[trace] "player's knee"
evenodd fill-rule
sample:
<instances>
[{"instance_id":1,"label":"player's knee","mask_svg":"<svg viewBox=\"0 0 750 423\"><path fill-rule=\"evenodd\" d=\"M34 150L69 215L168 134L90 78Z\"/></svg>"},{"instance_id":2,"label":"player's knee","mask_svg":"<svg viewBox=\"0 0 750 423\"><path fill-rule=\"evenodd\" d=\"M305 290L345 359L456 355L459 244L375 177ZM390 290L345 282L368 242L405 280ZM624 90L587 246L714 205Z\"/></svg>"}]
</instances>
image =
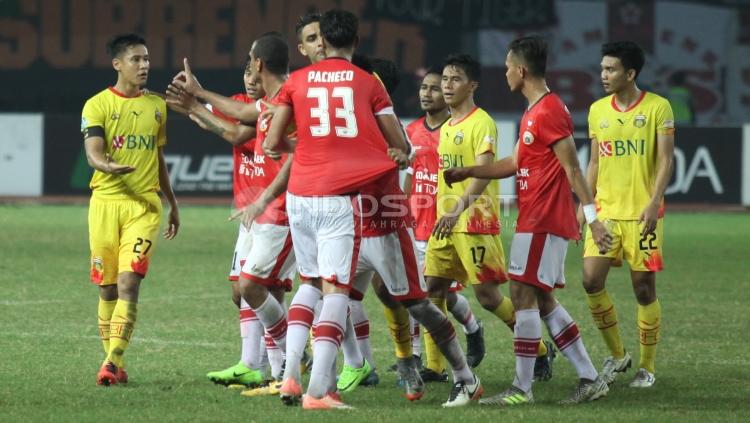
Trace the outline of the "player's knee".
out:
<instances>
[{"instance_id":1,"label":"player's knee","mask_svg":"<svg viewBox=\"0 0 750 423\"><path fill-rule=\"evenodd\" d=\"M635 285L634 288L634 292L637 302L641 305L647 305L653 303L656 299L656 295L655 290L651 289L651 287L647 285Z\"/></svg>"},{"instance_id":2,"label":"player's knee","mask_svg":"<svg viewBox=\"0 0 750 423\"><path fill-rule=\"evenodd\" d=\"M478 301L483 308L489 311L494 311L501 305L502 297L496 285L491 283L484 283L486 284L474 285L475 294Z\"/></svg>"},{"instance_id":3,"label":"player's knee","mask_svg":"<svg viewBox=\"0 0 750 423\"><path fill-rule=\"evenodd\" d=\"M232 295L232 301L238 308L241 307L241 297L239 292L233 292Z\"/></svg>"},{"instance_id":4,"label":"player's knee","mask_svg":"<svg viewBox=\"0 0 750 423\"><path fill-rule=\"evenodd\" d=\"M604 279L600 278L584 273L582 282L584 289L588 294L592 294L601 291L604 287Z\"/></svg>"}]
</instances>

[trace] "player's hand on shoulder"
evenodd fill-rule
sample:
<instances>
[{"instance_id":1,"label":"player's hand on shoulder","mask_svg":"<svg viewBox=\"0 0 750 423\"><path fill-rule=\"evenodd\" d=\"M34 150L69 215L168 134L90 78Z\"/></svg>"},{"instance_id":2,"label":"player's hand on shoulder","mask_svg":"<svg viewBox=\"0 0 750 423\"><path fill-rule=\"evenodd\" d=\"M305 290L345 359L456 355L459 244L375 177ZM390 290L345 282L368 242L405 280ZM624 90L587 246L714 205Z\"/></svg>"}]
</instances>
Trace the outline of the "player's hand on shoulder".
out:
<instances>
[{"instance_id":1,"label":"player's hand on shoulder","mask_svg":"<svg viewBox=\"0 0 750 423\"><path fill-rule=\"evenodd\" d=\"M453 183L458 182L465 180L470 177L470 172L468 168L456 167L454 168L446 169L443 173L444 180L449 188L451 188Z\"/></svg>"},{"instance_id":2,"label":"player's hand on shoulder","mask_svg":"<svg viewBox=\"0 0 750 423\"><path fill-rule=\"evenodd\" d=\"M600 253L603 254L610 250L612 243L612 236L606 227L601 221L597 219L590 224L589 225L591 232L592 237L599 250Z\"/></svg>"},{"instance_id":3,"label":"player's hand on shoulder","mask_svg":"<svg viewBox=\"0 0 750 423\"><path fill-rule=\"evenodd\" d=\"M396 163L401 170L406 169L410 164L408 156L400 149L396 148L389 148L388 153L389 157Z\"/></svg>"},{"instance_id":4,"label":"player's hand on shoulder","mask_svg":"<svg viewBox=\"0 0 750 423\"><path fill-rule=\"evenodd\" d=\"M177 207L173 206L170 210L168 218L168 223L163 235L165 239L171 240L175 238L178 232L180 224L179 211Z\"/></svg>"}]
</instances>

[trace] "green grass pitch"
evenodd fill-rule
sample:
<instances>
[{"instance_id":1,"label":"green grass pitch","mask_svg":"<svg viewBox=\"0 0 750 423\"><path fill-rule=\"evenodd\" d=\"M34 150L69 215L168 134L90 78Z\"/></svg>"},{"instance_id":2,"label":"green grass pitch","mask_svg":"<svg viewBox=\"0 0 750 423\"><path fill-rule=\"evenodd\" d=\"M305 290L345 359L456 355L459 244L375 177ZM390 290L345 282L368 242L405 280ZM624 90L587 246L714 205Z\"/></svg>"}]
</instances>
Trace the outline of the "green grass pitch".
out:
<instances>
[{"instance_id":1,"label":"green grass pitch","mask_svg":"<svg viewBox=\"0 0 750 423\"><path fill-rule=\"evenodd\" d=\"M228 207L183 207L181 232L175 241L159 241L150 273L141 289L141 304L134 339L126 354L131 384L107 388L95 387L95 375L103 357L96 326L96 288L88 282L87 210L84 206L5 206L0 207L0 421L258 421L330 421L335 418L350 421L501 421L505 419L537 421L746 421L750 406L750 359L747 351L750 280L747 273L750 220L746 214L696 213L668 213L665 228L665 271L658 276L658 290L664 313L657 365L657 382L652 390L635 390L627 388L633 369L615 383L606 399L568 409L557 406L556 401L570 394L575 382L574 370L560 355L552 382L535 384L536 405L507 410L475 406L454 410L441 409L451 386L430 384L425 399L412 404L401 397L394 375L385 370L394 360L381 308L372 294L366 300L376 360L382 380L378 388L361 388L344 398L357 409L349 412L309 412L283 406L277 398L248 398L208 382L204 373L236 363L239 356L237 310L231 302L226 275L236 234L236 223L227 223ZM497 319L479 308L470 290L463 291L473 303L476 315L485 322L488 355L477 371L489 396L508 386L514 373L511 332ZM557 295L577 321L595 365L599 368L607 351L589 316L581 284L581 247L571 243L566 271L569 286ZM634 301L626 269L613 269L607 285L617 304L625 344L637 361L638 351ZM503 237L506 250L513 226L508 224Z\"/></svg>"}]
</instances>

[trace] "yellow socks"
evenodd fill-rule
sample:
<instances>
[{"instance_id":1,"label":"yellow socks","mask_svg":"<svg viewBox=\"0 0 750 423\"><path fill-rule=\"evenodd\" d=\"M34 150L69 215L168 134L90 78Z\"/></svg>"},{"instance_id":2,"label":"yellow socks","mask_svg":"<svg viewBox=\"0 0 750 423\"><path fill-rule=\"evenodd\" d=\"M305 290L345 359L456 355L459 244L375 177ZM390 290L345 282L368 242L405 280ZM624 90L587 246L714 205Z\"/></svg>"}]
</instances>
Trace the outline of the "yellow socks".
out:
<instances>
[{"instance_id":1,"label":"yellow socks","mask_svg":"<svg viewBox=\"0 0 750 423\"><path fill-rule=\"evenodd\" d=\"M659 340L659 333L661 317L661 308L658 299L647 306L638 305L637 310L638 329L640 341L640 362L639 367L645 369L651 373L655 373L655 362L657 345Z\"/></svg>"},{"instance_id":2,"label":"yellow socks","mask_svg":"<svg viewBox=\"0 0 750 423\"><path fill-rule=\"evenodd\" d=\"M123 354L129 343L137 316L137 303L133 303L119 299L114 309L110 325L110 349L107 357L107 361L111 361L116 366L122 368L124 365L123 358Z\"/></svg>"},{"instance_id":3,"label":"yellow socks","mask_svg":"<svg viewBox=\"0 0 750 423\"><path fill-rule=\"evenodd\" d=\"M424 333L424 338L426 361L426 367L438 373L443 373L446 369L447 364L446 360L429 332L425 328ZM447 300L444 298L429 298L429 300L439 308L443 313L447 315Z\"/></svg>"},{"instance_id":4,"label":"yellow socks","mask_svg":"<svg viewBox=\"0 0 750 423\"><path fill-rule=\"evenodd\" d=\"M622 359L625 355L624 349L620 333L616 311L608 292L604 289L596 293L587 294L587 298L590 311L596 325L600 331L610 352L615 359Z\"/></svg>"},{"instance_id":5,"label":"yellow socks","mask_svg":"<svg viewBox=\"0 0 750 423\"><path fill-rule=\"evenodd\" d=\"M110 341L110 323L113 312L117 303L117 300L112 300L110 301L99 298L98 309L97 313L99 333L103 346L105 354L109 353Z\"/></svg>"},{"instance_id":6,"label":"yellow socks","mask_svg":"<svg viewBox=\"0 0 750 423\"><path fill-rule=\"evenodd\" d=\"M400 307L396 310L393 310L387 307L384 307L384 314L387 321L390 334L395 346L395 351L397 358L408 358L412 356L412 344L409 323L409 314L405 307Z\"/></svg>"}]
</instances>

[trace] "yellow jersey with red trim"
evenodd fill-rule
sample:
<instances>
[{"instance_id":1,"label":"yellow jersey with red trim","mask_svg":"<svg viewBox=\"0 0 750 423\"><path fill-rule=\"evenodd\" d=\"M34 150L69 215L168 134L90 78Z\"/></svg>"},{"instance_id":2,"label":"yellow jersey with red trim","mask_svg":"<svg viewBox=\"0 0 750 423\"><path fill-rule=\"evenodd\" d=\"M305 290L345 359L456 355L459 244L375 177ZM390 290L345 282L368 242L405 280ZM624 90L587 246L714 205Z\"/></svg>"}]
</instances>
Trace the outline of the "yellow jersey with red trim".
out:
<instances>
[{"instance_id":1,"label":"yellow jersey with red trim","mask_svg":"<svg viewBox=\"0 0 750 423\"><path fill-rule=\"evenodd\" d=\"M134 167L136 171L121 175L116 175L95 171L90 182L90 186L94 196L135 196L150 192L160 191L159 180L158 148L166 145L166 103L162 98L146 92L134 97L127 97L110 86L89 99L85 104L82 112L81 129L85 140L92 128L99 127L103 129L105 153L118 163Z\"/></svg>"},{"instance_id":2,"label":"yellow jersey with red trim","mask_svg":"<svg viewBox=\"0 0 750 423\"><path fill-rule=\"evenodd\" d=\"M614 95L607 96L593 103L588 114L589 137L598 145L598 171L596 187L596 200L599 217L620 220L637 220L650 201L654 192L657 169L657 143L658 135L673 134L675 129L673 113L669 103L665 98L644 90L637 102L625 110L620 110L615 101Z\"/></svg>"},{"instance_id":3,"label":"yellow jersey with red trim","mask_svg":"<svg viewBox=\"0 0 750 423\"><path fill-rule=\"evenodd\" d=\"M483 154L490 153L494 156L496 150L497 136L497 129L494 121L490 115L477 106L471 113L457 123L450 118L440 127L440 139L438 147L439 160L438 165L437 214L438 219L445 215L448 210L452 210L469 185L471 179L455 183L449 188L444 181L443 173L447 168L476 166L476 158ZM453 230L455 232L482 234L499 234L500 229L499 212L499 184L497 180L491 180L479 197L461 214Z\"/></svg>"}]
</instances>

